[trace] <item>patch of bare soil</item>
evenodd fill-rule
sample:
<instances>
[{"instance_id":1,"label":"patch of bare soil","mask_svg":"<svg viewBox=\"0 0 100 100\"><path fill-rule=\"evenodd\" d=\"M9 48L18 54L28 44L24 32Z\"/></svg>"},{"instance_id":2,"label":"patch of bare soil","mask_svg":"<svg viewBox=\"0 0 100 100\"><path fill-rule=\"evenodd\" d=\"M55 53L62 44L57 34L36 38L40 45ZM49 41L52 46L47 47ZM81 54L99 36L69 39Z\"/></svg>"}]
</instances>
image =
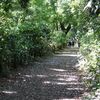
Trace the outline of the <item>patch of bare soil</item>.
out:
<instances>
[{"instance_id":1,"label":"patch of bare soil","mask_svg":"<svg viewBox=\"0 0 100 100\"><path fill-rule=\"evenodd\" d=\"M85 88L84 84L81 79L81 75L80 75L76 66L76 65L78 62L78 49L74 48L68 49L68 48L66 49L56 53L55 55L51 57L46 57L44 60L44 58L39 61L35 61L32 65L27 67L28 68L23 68L18 71L15 73L9 78L1 78L0 81L0 100L82 100L81 97L84 92Z\"/></svg>"}]
</instances>

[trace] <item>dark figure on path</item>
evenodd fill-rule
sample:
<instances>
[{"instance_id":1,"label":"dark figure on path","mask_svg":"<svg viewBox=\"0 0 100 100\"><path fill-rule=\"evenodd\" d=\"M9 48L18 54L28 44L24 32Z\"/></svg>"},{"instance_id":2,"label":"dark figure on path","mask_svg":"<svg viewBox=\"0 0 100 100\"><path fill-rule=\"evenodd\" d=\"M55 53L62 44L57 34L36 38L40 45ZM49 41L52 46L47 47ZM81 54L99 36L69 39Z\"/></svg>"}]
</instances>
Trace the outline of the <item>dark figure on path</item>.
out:
<instances>
[{"instance_id":1,"label":"dark figure on path","mask_svg":"<svg viewBox=\"0 0 100 100\"><path fill-rule=\"evenodd\" d=\"M69 41L68 44L68 46L71 46L71 41Z\"/></svg>"},{"instance_id":2,"label":"dark figure on path","mask_svg":"<svg viewBox=\"0 0 100 100\"><path fill-rule=\"evenodd\" d=\"M72 46L74 46L74 40L72 40L71 43Z\"/></svg>"},{"instance_id":3,"label":"dark figure on path","mask_svg":"<svg viewBox=\"0 0 100 100\"><path fill-rule=\"evenodd\" d=\"M68 45L69 47L74 46L74 40L70 40L68 43Z\"/></svg>"},{"instance_id":4,"label":"dark figure on path","mask_svg":"<svg viewBox=\"0 0 100 100\"><path fill-rule=\"evenodd\" d=\"M78 42L78 47L80 47L80 42Z\"/></svg>"}]
</instances>

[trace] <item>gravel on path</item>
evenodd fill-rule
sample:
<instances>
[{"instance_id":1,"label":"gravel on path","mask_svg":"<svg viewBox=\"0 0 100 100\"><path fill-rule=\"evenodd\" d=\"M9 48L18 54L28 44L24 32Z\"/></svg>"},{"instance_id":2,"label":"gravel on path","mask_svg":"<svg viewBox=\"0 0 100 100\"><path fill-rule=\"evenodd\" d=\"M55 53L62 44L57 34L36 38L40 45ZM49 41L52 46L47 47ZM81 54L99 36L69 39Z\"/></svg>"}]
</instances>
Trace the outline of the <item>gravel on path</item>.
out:
<instances>
[{"instance_id":1,"label":"gravel on path","mask_svg":"<svg viewBox=\"0 0 100 100\"><path fill-rule=\"evenodd\" d=\"M82 80L81 79L81 74L79 73L77 68L76 65L78 62L78 56L79 56L77 48L71 48L69 49L67 48L63 50L55 53L53 56L44 58L39 61L36 61L31 65L27 67L22 68L13 74L11 77L7 78L1 78L0 81L0 100L82 100L81 97L85 90L85 86Z\"/></svg>"}]
</instances>

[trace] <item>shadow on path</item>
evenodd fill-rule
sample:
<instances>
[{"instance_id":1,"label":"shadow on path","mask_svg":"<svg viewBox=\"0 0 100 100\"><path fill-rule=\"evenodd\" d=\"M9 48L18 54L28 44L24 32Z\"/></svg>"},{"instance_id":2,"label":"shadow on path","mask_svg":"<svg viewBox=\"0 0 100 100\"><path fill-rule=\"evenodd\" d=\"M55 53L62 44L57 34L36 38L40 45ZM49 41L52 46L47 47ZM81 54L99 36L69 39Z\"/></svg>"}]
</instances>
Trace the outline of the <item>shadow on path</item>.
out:
<instances>
[{"instance_id":1,"label":"shadow on path","mask_svg":"<svg viewBox=\"0 0 100 100\"><path fill-rule=\"evenodd\" d=\"M82 81L81 80L81 75L79 74L77 69L75 65L79 62L77 62L78 58L78 53L77 55L78 50L74 48L75 49L66 49L62 51L56 53L53 57L47 57L46 59L42 59L41 61L36 62L35 61L33 65L21 70L20 71L15 73L11 78L7 79L2 79L0 82L0 100L82 100L80 99L79 99L84 92L84 89L85 87Z\"/></svg>"}]
</instances>

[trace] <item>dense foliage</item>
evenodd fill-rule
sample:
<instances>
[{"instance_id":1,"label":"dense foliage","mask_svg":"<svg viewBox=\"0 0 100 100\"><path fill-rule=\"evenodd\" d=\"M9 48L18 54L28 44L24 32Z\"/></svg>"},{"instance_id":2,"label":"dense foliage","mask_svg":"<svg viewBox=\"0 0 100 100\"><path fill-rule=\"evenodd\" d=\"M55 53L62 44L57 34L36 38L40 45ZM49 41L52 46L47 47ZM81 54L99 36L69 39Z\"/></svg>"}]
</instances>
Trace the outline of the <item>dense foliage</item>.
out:
<instances>
[{"instance_id":1,"label":"dense foliage","mask_svg":"<svg viewBox=\"0 0 100 100\"><path fill-rule=\"evenodd\" d=\"M78 31L81 44L81 46L80 50L84 57L85 57L86 61L86 63L84 67L83 68L85 72L86 73L87 73L88 80L86 81L87 85L90 89L94 91L100 89L100 17L99 15L97 16L93 14L91 16L90 13L84 12L84 15L79 16L84 20L80 20L81 23L78 28L80 29ZM100 3L99 1L99 5L100 7ZM81 26L82 25L84 26Z\"/></svg>"},{"instance_id":2,"label":"dense foliage","mask_svg":"<svg viewBox=\"0 0 100 100\"><path fill-rule=\"evenodd\" d=\"M94 22L94 20L93 18L91 22L92 23L92 27L90 24L88 30L82 37L81 40L81 45L82 45L80 49L81 51L81 52L85 58L86 59L86 63L84 67L85 72L86 72L88 77L89 77L88 81L86 82L88 87L93 90L95 90L100 89L100 30L97 24L98 23L100 23L99 20L99 18L96 18ZM96 21L96 24L95 22Z\"/></svg>"},{"instance_id":3,"label":"dense foliage","mask_svg":"<svg viewBox=\"0 0 100 100\"><path fill-rule=\"evenodd\" d=\"M33 0L5 0L3 1L4 0L0 1L0 72L2 72L6 74L13 68L17 68L19 65L26 64L31 61L36 57L41 56L48 53L53 50L54 51L55 49L63 47L66 43L66 34L65 36L64 32L59 32L57 23L58 23L59 20L61 20L56 10L55 1L47 2L49 1Z\"/></svg>"},{"instance_id":4,"label":"dense foliage","mask_svg":"<svg viewBox=\"0 0 100 100\"><path fill-rule=\"evenodd\" d=\"M94 89L100 88L100 26L99 28L100 22L99 9L95 10L98 11L98 14L92 14L89 9L85 10L83 10L86 4L87 4L87 0L36 0L1 0L0 3L0 72L6 73L10 71L10 69L18 67L18 65L26 64L31 61L33 61L34 58L38 56L42 56L45 54L49 53L50 51L54 51L65 46L68 39L76 38L81 43L81 47L80 50L87 60L88 63L84 67L84 68L90 77L91 75L91 79L89 82L90 86ZM100 2L95 2L96 6L95 7L100 5Z\"/></svg>"}]
</instances>

